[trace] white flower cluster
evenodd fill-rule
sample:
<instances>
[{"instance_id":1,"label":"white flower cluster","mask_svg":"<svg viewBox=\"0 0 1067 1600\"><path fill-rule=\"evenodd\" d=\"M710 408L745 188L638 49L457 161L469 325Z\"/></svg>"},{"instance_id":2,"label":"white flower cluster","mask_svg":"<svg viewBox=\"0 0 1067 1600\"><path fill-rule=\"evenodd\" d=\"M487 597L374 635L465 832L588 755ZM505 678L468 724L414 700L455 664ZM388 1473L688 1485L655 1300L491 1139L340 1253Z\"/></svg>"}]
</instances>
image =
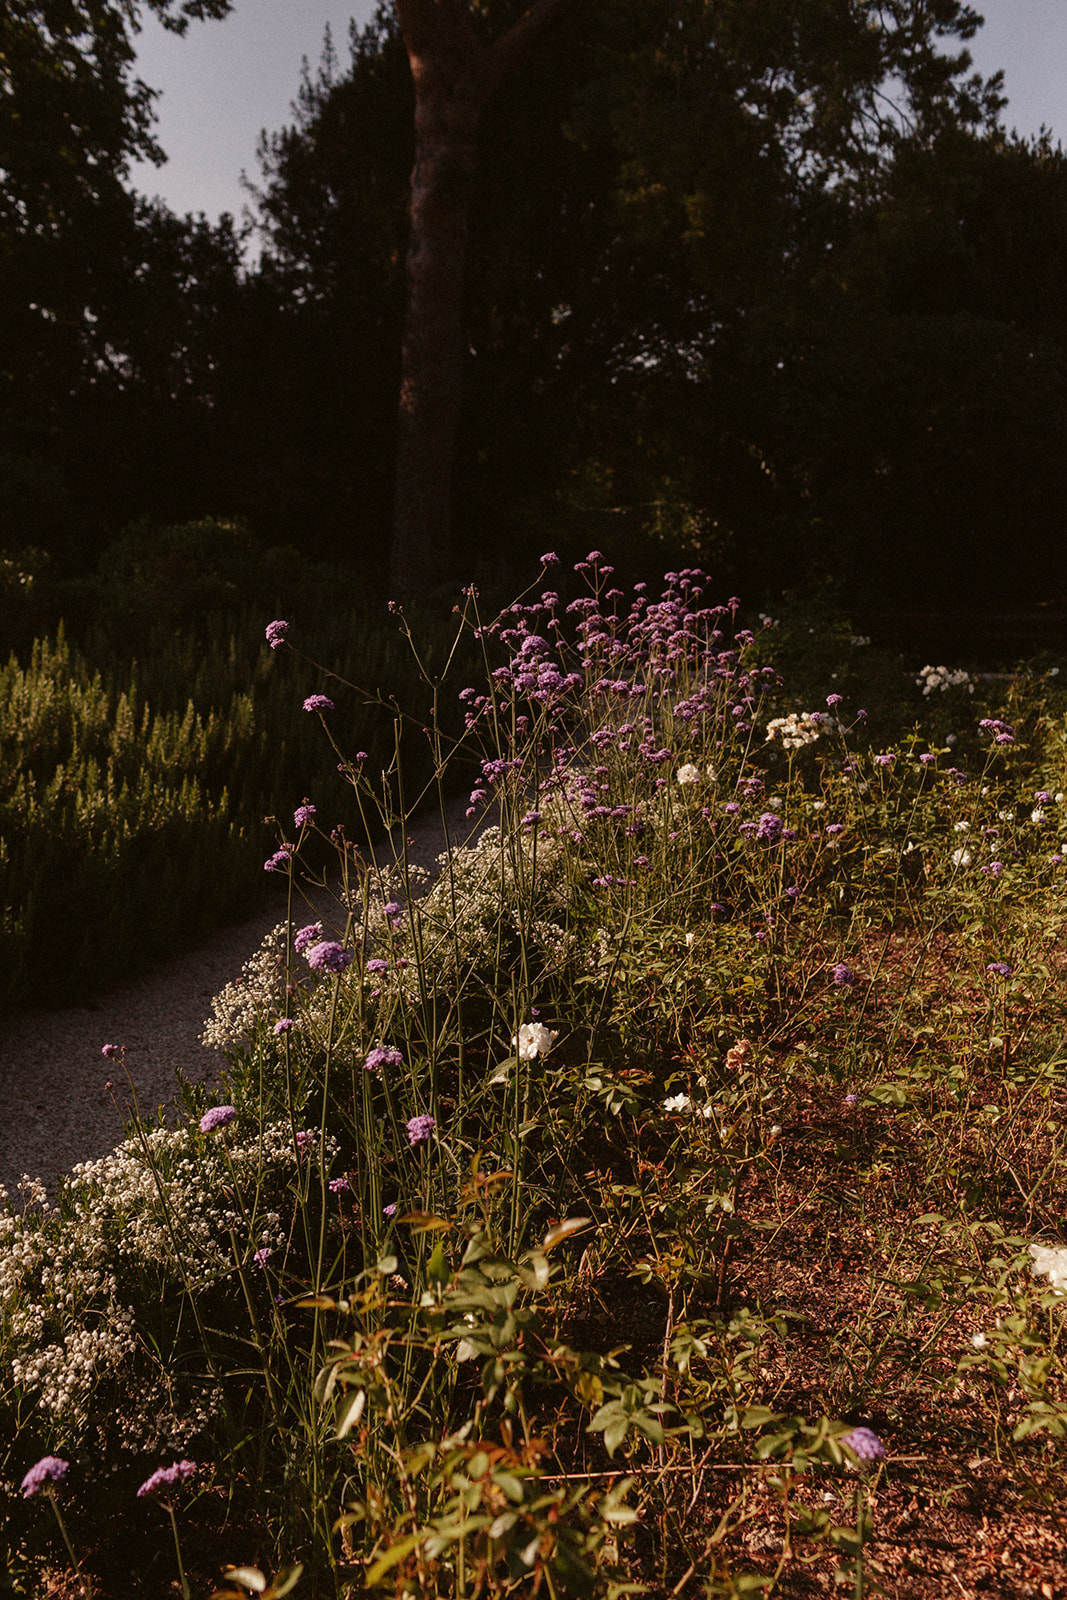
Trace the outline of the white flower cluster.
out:
<instances>
[{"instance_id":1,"label":"white flower cluster","mask_svg":"<svg viewBox=\"0 0 1067 1600\"><path fill-rule=\"evenodd\" d=\"M178 1394L164 1360L135 1331L135 1314L120 1286L134 1281L154 1283L150 1296L198 1292L234 1271L234 1243L249 1256L260 1246L283 1252L289 1235L282 1208L291 1213L293 1181L300 1159L287 1121L269 1125L246 1142L228 1140L228 1159L220 1140L205 1140L195 1127L146 1129L102 1159L77 1166L65 1186L60 1208L33 1206L19 1214L0 1208L0 1363L48 1415L53 1433L73 1439L87 1424L96 1386L108 1377L120 1381L137 1404L116 1409L107 1426L124 1447L143 1449L182 1449L205 1424L214 1403L208 1390ZM244 1198L243 1211L234 1194L234 1178Z\"/></svg>"},{"instance_id":2,"label":"white flower cluster","mask_svg":"<svg viewBox=\"0 0 1067 1600\"><path fill-rule=\"evenodd\" d=\"M1062 1292L1067 1292L1067 1248L1030 1244L1029 1249L1032 1259L1031 1271L1036 1276L1047 1276L1052 1287Z\"/></svg>"},{"instance_id":3,"label":"white flower cluster","mask_svg":"<svg viewBox=\"0 0 1067 1600\"><path fill-rule=\"evenodd\" d=\"M548 1054L558 1037L558 1032L550 1030L542 1024L535 1022L522 1024L517 1035L512 1038L512 1048L516 1049L520 1060L533 1060L539 1055Z\"/></svg>"},{"instance_id":4,"label":"white flower cluster","mask_svg":"<svg viewBox=\"0 0 1067 1600\"><path fill-rule=\"evenodd\" d=\"M287 927L282 922L265 936L259 948L243 966L240 978L228 985L213 999L211 1014L205 1023L200 1042L209 1048L229 1049L247 1041L262 1020L271 1015L280 1015L285 985Z\"/></svg>"},{"instance_id":5,"label":"white flower cluster","mask_svg":"<svg viewBox=\"0 0 1067 1600\"><path fill-rule=\"evenodd\" d=\"M801 712L770 720L767 725L767 739L772 740L778 739L785 750L794 750L802 748L816 741L829 719L824 719L810 712Z\"/></svg>"},{"instance_id":6,"label":"white flower cluster","mask_svg":"<svg viewBox=\"0 0 1067 1600\"><path fill-rule=\"evenodd\" d=\"M968 693L973 695L975 686L968 672L963 669L949 669L944 666L925 665L914 682L922 688L924 697L928 697L936 691L944 692L955 687L966 688Z\"/></svg>"}]
</instances>

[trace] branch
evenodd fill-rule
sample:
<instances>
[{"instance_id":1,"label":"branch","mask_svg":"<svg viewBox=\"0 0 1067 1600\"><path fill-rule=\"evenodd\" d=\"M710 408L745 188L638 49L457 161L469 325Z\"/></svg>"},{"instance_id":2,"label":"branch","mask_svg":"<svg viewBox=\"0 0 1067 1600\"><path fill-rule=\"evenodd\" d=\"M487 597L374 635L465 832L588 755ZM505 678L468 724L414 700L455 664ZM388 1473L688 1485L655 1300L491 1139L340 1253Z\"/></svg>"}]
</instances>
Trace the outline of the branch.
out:
<instances>
[{"instance_id":1,"label":"branch","mask_svg":"<svg viewBox=\"0 0 1067 1600\"><path fill-rule=\"evenodd\" d=\"M491 95L504 79L517 68L530 53L557 17L576 4L578 0L534 0L534 4L500 37L488 48L486 63L487 90Z\"/></svg>"}]
</instances>

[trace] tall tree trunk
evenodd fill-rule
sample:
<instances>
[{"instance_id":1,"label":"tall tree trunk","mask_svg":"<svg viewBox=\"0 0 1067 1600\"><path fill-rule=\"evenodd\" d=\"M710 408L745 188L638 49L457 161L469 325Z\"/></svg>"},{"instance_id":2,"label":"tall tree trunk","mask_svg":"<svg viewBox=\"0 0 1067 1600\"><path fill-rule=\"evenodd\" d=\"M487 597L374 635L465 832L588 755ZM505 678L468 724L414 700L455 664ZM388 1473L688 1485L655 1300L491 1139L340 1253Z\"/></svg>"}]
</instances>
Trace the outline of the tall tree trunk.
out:
<instances>
[{"instance_id":1,"label":"tall tree trunk","mask_svg":"<svg viewBox=\"0 0 1067 1600\"><path fill-rule=\"evenodd\" d=\"M450 564L452 470L461 399L464 344L462 313L469 211L477 164L477 138L482 108L505 77L519 65L548 25L573 0L537 0L507 32L488 46L479 41L471 21L468 0L393 0L414 80L416 152L411 181L409 242L406 263L407 293L402 349L391 574L392 593L401 600L430 590L447 578Z\"/></svg>"}]
</instances>

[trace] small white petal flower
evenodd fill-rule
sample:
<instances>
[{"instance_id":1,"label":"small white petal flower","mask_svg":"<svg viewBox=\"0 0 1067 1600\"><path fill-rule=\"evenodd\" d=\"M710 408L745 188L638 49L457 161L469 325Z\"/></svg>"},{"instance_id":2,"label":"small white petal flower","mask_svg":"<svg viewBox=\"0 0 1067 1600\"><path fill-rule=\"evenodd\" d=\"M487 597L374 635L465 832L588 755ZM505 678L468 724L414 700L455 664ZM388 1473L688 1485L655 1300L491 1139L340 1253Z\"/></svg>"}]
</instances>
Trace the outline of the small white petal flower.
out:
<instances>
[{"instance_id":1,"label":"small white petal flower","mask_svg":"<svg viewBox=\"0 0 1067 1600\"><path fill-rule=\"evenodd\" d=\"M952 859L953 865L964 870L972 864L972 854L964 848L960 848L953 852Z\"/></svg>"},{"instance_id":2,"label":"small white petal flower","mask_svg":"<svg viewBox=\"0 0 1067 1600\"><path fill-rule=\"evenodd\" d=\"M550 1030L539 1022L522 1024L517 1035L512 1038L512 1047L516 1048L520 1060L531 1060L550 1051L558 1036L558 1032Z\"/></svg>"},{"instance_id":3,"label":"small white petal flower","mask_svg":"<svg viewBox=\"0 0 1067 1600\"><path fill-rule=\"evenodd\" d=\"M987 1336L981 1332L977 1332L971 1336L971 1344L976 1349L982 1349L987 1347L989 1342Z\"/></svg>"},{"instance_id":4,"label":"small white petal flower","mask_svg":"<svg viewBox=\"0 0 1067 1600\"><path fill-rule=\"evenodd\" d=\"M970 831L970 823L965 820L959 820L952 825L955 832L966 832Z\"/></svg>"},{"instance_id":5,"label":"small white petal flower","mask_svg":"<svg viewBox=\"0 0 1067 1600\"><path fill-rule=\"evenodd\" d=\"M1030 1244L1029 1249L1033 1258L1031 1270L1035 1276L1048 1276L1052 1287L1067 1293L1067 1248Z\"/></svg>"},{"instance_id":6,"label":"small white petal flower","mask_svg":"<svg viewBox=\"0 0 1067 1600\"><path fill-rule=\"evenodd\" d=\"M700 771L693 763L686 763L677 770L676 781L682 786L697 784L700 780Z\"/></svg>"},{"instance_id":7,"label":"small white petal flower","mask_svg":"<svg viewBox=\"0 0 1067 1600\"><path fill-rule=\"evenodd\" d=\"M666 1098L663 1102L664 1109L668 1111L682 1111L688 1109L691 1103L688 1095L682 1093Z\"/></svg>"}]
</instances>

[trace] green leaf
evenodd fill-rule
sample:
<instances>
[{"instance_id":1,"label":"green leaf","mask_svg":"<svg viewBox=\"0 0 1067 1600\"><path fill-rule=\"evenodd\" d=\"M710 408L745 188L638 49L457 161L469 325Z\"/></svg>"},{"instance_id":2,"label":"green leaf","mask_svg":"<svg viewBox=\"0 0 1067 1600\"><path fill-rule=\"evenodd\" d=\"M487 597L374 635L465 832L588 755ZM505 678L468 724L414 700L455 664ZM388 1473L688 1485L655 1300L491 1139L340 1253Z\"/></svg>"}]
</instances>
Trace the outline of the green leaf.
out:
<instances>
[{"instance_id":1,"label":"green leaf","mask_svg":"<svg viewBox=\"0 0 1067 1600\"><path fill-rule=\"evenodd\" d=\"M418 1545L423 1537L423 1533L415 1533L392 1545L375 1561L366 1574L365 1585L369 1588L376 1586L387 1573L406 1558Z\"/></svg>"},{"instance_id":2,"label":"green leaf","mask_svg":"<svg viewBox=\"0 0 1067 1600\"><path fill-rule=\"evenodd\" d=\"M345 1437L351 1429L361 1418L366 1401L366 1393L365 1389L359 1389L347 1402L342 1408L339 1414L335 1437L340 1440Z\"/></svg>"}]
</instances>

